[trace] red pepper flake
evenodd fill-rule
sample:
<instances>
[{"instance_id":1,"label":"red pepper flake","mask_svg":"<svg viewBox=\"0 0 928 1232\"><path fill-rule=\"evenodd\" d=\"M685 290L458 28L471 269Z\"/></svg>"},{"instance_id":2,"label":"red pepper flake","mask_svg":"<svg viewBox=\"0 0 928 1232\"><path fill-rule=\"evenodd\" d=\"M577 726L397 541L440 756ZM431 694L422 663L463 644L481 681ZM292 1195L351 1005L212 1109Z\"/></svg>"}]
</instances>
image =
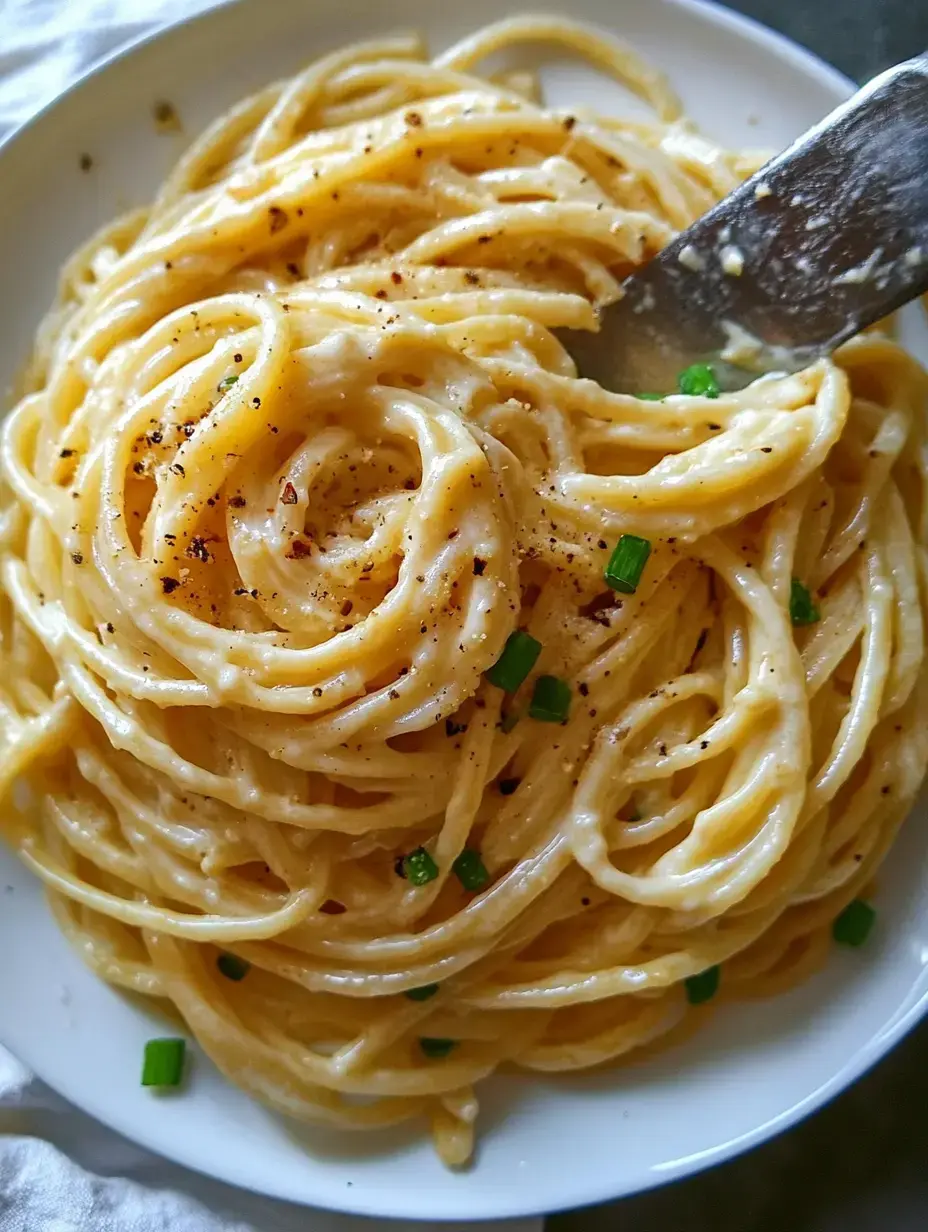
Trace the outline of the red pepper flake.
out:
<instances>
[{"instance_id":1,"label":"red pepper flake","mask_svg":"<svg viewBox=\"0 0 928 1232\"><path fill-rule=\"evenodd\" d=\"M284 486L280 500L283 505L294 505L298 503L298 498L296 490L292 483L288 481Z\"/></svg>"},{"instance_id":2,"label":"red pepper flake","mask_svg":"<svg viewBox=\"0 0 928 1232\"><path fill-rule=\"evenodd\" d=\"M420 127L423 123L421 115L417 112L413 111L409 111L405 114L404 119L406 124L412 127Z\"/></svg>"},{"instance_id":3,"label":"red pepper flake","mask_svg":"<svg viewBox=\"0 0 928 1232\"><path fill-rule=\"evenodd\" d=\"M382 300L386 300L388 296L388 293L386 289L381 288L375 293L377 298Z\"/></svg>"},{"instance_id":4,"label":"red pepper flake","mask_svg":"<svg viewBox=\"0 0 928 1232\"><path fill-rule=\"evenodd\" d=\"M347 617L351 612L353 608L353 604L350 599L346 599L342 604L340 609L340 613L343 617Z\"/></svg>"},{"instance_id":5,"label":"red pepper flake","mask_svg":"<svg viewBox=\"0 0 928 1232\"><path fill-rule=\"evenodd\" d=\"M283 228L288 224L289 218L288 213L278 206L271 206L268 211L269 215L270 229L272 234Z\"/></svg>"},{"instance_id":6,"label":"red pepper flake","mask_svg":"<svg viewBox=\"0 0 928 1232\"><path fill-rule=\"evenodd\" d=\"M162 576L160 580L161 582L163 593L170 594L180 586L179 580L170 576Z\"/></svg>"},{"instance_id":7,"label":"red pepper flake","mask_svg":"<svg viewBox=\"0 0 928 1232\"><path fill-rule=\"evenodd\" d=\"M403 280L402 274L398 271L393 271L391 274L391 278L392 282L396 285L402 284Z\"/></svg>"},{"instance_id":8,"label":"red pepper flake","mask_svg":"<svg viewBox=\"0 0 928 1232\"><path fill-rule=\"evenodd\" d=\"M303 559L311 555L311 546L299 539L294 539L287 554L287 559Z\"/></svg>"}]
</instances>

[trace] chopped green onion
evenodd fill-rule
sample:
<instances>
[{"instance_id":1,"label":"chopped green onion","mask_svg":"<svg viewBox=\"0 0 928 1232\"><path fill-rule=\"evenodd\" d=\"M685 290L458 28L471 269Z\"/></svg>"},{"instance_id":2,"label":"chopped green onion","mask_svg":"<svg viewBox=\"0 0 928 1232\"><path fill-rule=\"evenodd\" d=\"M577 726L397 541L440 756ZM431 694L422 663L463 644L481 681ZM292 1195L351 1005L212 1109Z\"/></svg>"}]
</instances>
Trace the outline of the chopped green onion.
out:
<instances>
[{"instance_id":1,"label":"chopped green onion","mask_svg":"<svg viewBox=\"0 0 928 1232\"><path fill-rule=\"evenodd\" d=\"M249 972L251 965L248 961L230 953L224 952L218 956L216 966L223 976L235 982L241 981Z\"/></svg>"},{"instance_id":2,"label":"chopped green onion","mask_svg":"<svg viewBox=\"0 0 928 1232\"><path fill-rule=\"evenodd\" d=\"M453 863L452 869L465 889L471 891L479 891L489 882L490 876L483 862L479 852L473 849L465 848Z\"/></svg>"},{"instance_id":3,"label":"chopped green onion","mask_svg":"<svg viewBox=\"0 0 928 1232\"><path fill-rule=\"evenodd\" d=\"M182 1038L155 1038L147 1041L145 1046L141 1085L157 1087L175 1087L181 1083L185 1056L186 1041Z\"/></svg>"},{"instance_id":4,"label":"chopped green onion","mask_svg":"<svg viewBox=\"0 0 928 1232\"><path fill-rule=\"evenodd\" d=\"M219 383L217 388L219 393L222 394L226 393L230 388L236 384L239 378L237 375L230 375L223 378Z\"/></svg>"},{"instance_id":5,"label":"chopped green onion","mask_svg":"<svg viewBox=\"0 0 928 1232\"><path fill-rule=\"evenodd\" d=\"M438 866L428 851L424 847L419 847L404 857L403 866L406 878L415 886L422 886L436 879L439 874Z\"/></svg>"},{"instance_id":6,"label":"chopped green onion","mask_svg":"<svg viewBox=\"0 0 928 1232\"><path fill-rule=\"evenodd\" d=\"M537 661L542 649L541 643L523 630L516 630L509 636L501 656L497 661L485 674L490 683L509 693L515 692L528 676Z\"/></svg>"},{"instance_id":7,"label":"chopped green onion","mask_svg":"<svg viewBox=\"0 0 928 1232\"><path fill-rule=\"evenodd\" d=\"M635 395L639 400L650 401L663 401L665 395L654 392L640 392Z\"/></svg>"},{"instance_id":8,"label":"chopped green onion","mask_svg":"<svg viewBox=\"0 0 928 1232\"><path fill-rule=\"evenodd\" d=\"M809 591L803 583L794 577L791 584L789 607L790 618L793 626L805 626L818 622L820 618L820 612Z\"/></svg>"},{"instance_id":9,"label":"chopped green onion","mask_svg":"<svg viewBox=\"0 0 928 1232\"><path fill-rule=\"evenodd\" d=\"M529 709L530 717L539 721L559 723L565 721L568 715L571 699L571 690L569 684L555 676L542 676L537 679Z\"/></svg>"},{"instance_id":10,"label":"chopped green onion","mask_svg":"<svg viewBox=\"0 0 928 1232\"><path fill-rule=\"evenodd\" d=\"M622 534L604 571L605 582L612 589L625 594L633 594L636 590L651 552L651 545L649 541L634 535Z\"/></svg>"},{"instance_id":11,"label":"chopped green onion","mask_svg":"<svg viewBox=\"0 0 928 1232\"><path fill-rule=\"evenodd\" d=\"M685 984L687 999L691 1005L699 1005L709 1001L714 997L718 990L720 982L720 968L717 964L700 973L686 979Z\"/></svg>"},{"instance_id":12,"label":"chopped green onion","mask_svg":"<svg viewBox=\"0 0 928 1232\"><path fill-rule=\"evenodd\" d=\"M425 1056L432 1058L446 1058L456 1045L456 1041L448 1039L425 1037L420 1037L419 1042L420 1047Z\"/></svg>"},{"instance_id":13,"label":"chopped green onion","mask_svg":"<svg viewBox=\"0 0 928 1232\"><path fill-rule=\"evenodd\" d=\"M421 1002L428 1000L439 992L439 985L436 983L431 984L407 990L404 995L412 1001Z\"/></svg>"},{"instance_id":14,"label":"chopped green onion","mask_svg":"<svg viewBox=\"0 0 928 1232\"><path fill-rule=\"evenodd\" d=\"M704 396L708 398L718 398L720 393L720 387L715 373L711 365L704 363L696 363L682 371L677 378L680 392L687 395L696 396Z\"/></svg>"},{"instance_id":15,"label":"chopped green onion","mask_svg":"<svg viewBox=\"0 0 928 1232\"><path fill-rule=\"evenodd\" d=\"M875 922L876 914L874 910L868 903L858 899L851 902L834 921L832 932L834 940L840 944L856 947L862 946L867 939Z\"/></svg>"}]
</instances>

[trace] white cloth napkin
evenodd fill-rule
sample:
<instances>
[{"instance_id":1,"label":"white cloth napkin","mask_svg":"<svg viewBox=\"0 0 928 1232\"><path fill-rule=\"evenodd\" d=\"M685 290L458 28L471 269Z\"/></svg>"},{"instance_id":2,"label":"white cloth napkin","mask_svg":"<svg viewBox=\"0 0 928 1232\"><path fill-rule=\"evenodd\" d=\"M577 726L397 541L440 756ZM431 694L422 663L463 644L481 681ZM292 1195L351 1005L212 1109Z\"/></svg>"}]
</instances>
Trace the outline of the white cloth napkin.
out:
<instances>
[{"instance_id":1,"label":"white cloth napkin","mask_svg":"<svg viewBox=\"0 0 928 1232\"><path fill-rule=\"evenodd\" d=\"M65 1103L0 1046L0 1232L321 1232L428 1231L425 1224L349 1218L266 1199L196 1175L136 1147ZM0 139L62 91L90 65L150 29L210 6L215 0L0 0ZM507 1232L540 1232L540 1220L506 1224ZM444 1232L466 1226L442 1224Z\"/></svg>"}]
</instances>

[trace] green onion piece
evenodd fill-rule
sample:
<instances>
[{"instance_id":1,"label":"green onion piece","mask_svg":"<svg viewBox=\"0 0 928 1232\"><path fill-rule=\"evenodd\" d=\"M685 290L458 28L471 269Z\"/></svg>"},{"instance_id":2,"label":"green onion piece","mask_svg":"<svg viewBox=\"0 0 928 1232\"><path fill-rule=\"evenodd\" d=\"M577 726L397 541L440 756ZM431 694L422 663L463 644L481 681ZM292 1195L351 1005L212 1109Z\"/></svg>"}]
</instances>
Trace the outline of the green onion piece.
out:
<instances>
[{"instance_id":1,"label":"green onion piece","mask_svg":"<svg viewBox=\"0 0 928 1232\"><path fill-rule=\"evenodd\" d=\"M182 1038L155 1038L147 1041L145 1046L141 1085L157 1087L177 1087L181 1082L184 1064L186 1041Z\"/></svg>"},{"instance_id":2,"label":"green onion piece","mask_svg":"<svg viewBox=\"0 0 928 1232\"><path fill-rule=\"evenodd\" d=\"M508 638L502 654L498 660L485 674L490 683L510 693L515 692L529 675L541 652L542 646L535 638L523 630L516 630Z\"/></svg>"},{"instance_id":3,"label":"green onion piece","mask_svg":"<svg viewBox=\"0 0 928 1232\"><path fill-rule=\"evenodd\" d=\"M456 1041L448 1039L425 1037L420 1037L419 1044L422 1051L428 1058L446 1058L456 1045Z\"/></svg>"},{"instance_id":4,"label":"green onion piece","mask_svg":"<svg viewBox=\"0 0 928 1232\"><path fill-rule=\"evenodd\" d=\"M868 903L858 899L851 902L834 921L832 932L834 940L840 944L856 947L862 946L867 939L875 922L876 914L874 910Z\"/></svg>"},{"instance_id":5,"label":"green onion piece","mask_svg":"<svg viewBox=\"0 0 928 1232\"><path fill-rule=\"evenodd\" d=\"M639 400L650 401L663 401L665 395L654 392L640 392L635 395Z\"/></svg>"},{"instance_id":6,"label":"green onion piece","mask_svg":"<svg viewBox=\"0 0 928 1232\"><path fill-rule=\"evenodd\" d=\"M604 572L605 583L612 589L625 594L635 593L644 569L651 552L651 545L649 541L634 535L623 534L618 541Z\"/></svg>"},{"instance_id":7,"label":"green onion piece","mask_svg":"<svg viewBox=\"0 0 928 1232\"><path fill-rule=\"evenodd\" d=\"M465 848L453 863L452 868L464 888L470 891L480 891L490 880L490 876L483 862L479 852L473 849Z\"/></svg>"},{"instance_id":8,"label":"green onion piece","mask_svg":"<svg viewBox=\"0 0 928 1232\"><path fill-rule=\"evenodd\" d=\"M230 953L224 952L217 957L216 966L223 976L235 982L241 981L249 972L251 965L248 961Z\"/></svg>"},{"instance_id":9,"label":"green onion piece","mask_svg":"<svg viewBox=\"0 0 928 1232\"><path fill-rule=\"evenodd\" d=\"M431 984L407 990L404 995L412 1001L421 1002L428 1000L439 992L439 985L436 983Z\"/></svg>"},{"instance_id":10,"label":"green onion piece","mask_svg":"<svg viewBox=\"0 0 928 1232\"><path fill-rule=\"evenodd\" d=\"M414 886L422 886L436 879L439 874L438 866L428 851L424 847L419 847L406 855L403 864L406 877Z\"/></svg>"},{"instance_id":11,"label":"green onion piece","mask_svg":"<svg viewBox=\"0 0 928 1232\"><path fill-rule=\"evenodd\" d=\"M820 612L809 591L803 583L794 577L791 584L789 607L790 618L793 626L805 626L818 622L820 618Z\"/></svg>"},{"instance_id":12,"label":"green onion piece","mask_svg":"<svg viewBox=\"0 0 928 1232\"><path fill-rule=\"evenodd\" d=\"M704 363L698 363L692 365L681 372L678 377L678 383L680 392L687 395L711 398L718 398L720 393L720 387L715 373L711 365Z\"/></svg>"},{"instance_id":13,"label":"green onion piece","mask_svg":"<svg viewBox=\"0 0 928 1232\"><path fill-rule=\"evenodd\" d=\"M542 676L537 679L529 709L530 717L539 721L560 723L567 719L571 700L571 690L569 684L555 676Z\"/></svg>"},{"instance_id":14,"label":"green onion piece","mask_svg":"<svg viewBox=\"0 0 928 1232\"><path fill-rule=\"evenodd\" d=\"M236 384L239 378L237 375L230 375L223 378L218 384L217 389L220 394L226 393L230 388Z\"/></svg>"},{"instance_id":15,"label":"green onion piece","mask_svg":"<svg viewBox=\"0 0 928 1232\"><path fill-rule=\"evenodd\" d=\"M700 973L686 979L685 984L687 999L691 1005L699 1005L709 1001L714 997L718 990L720 982L720 968L717 964Z\"/></svg>"}]
</instances>

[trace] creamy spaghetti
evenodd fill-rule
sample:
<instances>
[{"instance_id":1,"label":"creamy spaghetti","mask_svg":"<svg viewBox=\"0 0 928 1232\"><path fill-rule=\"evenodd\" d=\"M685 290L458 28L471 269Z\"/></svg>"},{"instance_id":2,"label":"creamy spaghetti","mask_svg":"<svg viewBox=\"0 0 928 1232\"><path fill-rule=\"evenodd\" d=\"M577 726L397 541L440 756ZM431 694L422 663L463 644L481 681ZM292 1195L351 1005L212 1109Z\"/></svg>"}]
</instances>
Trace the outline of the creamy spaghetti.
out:
<instances>
[{"instance_id":1,"label":"creamy spaghetti","mask_svg":"<svg viewBox=\"0 0 928 1232\"><path fill-rule=\"evenodd\" d=\"M638 400L581 380L553 329L591 329L628 274L759 165L714 146L685 121L665 80L617 41L566 21L531 18L495 24L431 60L416 37L389 38L344 49L239 104L192 145L151 206L104 229L64 267L58 301L38 334L27 393L6 420L2 442L2 829L44 884L62 927L103 979L174 1006L201 1047L231 1079L285 1114L337 1126L379 1127L425 1113L443 1159L460 1164L473 1150L477 1083L508 1063L543 1072L597 1067L698 1019L707 993L773 992L811 970L827 951L832 923L868 886L922 780L928 749L924 639L926 373L885 334L871 333L797 375L764 378L739 393ZM489 55L520 42L552 42L614 75L654 107L651 123L545 108L525 71L478 75ZM651 552L630 589L607 579L621 536Z\"/></svg>"}]
</instances>

